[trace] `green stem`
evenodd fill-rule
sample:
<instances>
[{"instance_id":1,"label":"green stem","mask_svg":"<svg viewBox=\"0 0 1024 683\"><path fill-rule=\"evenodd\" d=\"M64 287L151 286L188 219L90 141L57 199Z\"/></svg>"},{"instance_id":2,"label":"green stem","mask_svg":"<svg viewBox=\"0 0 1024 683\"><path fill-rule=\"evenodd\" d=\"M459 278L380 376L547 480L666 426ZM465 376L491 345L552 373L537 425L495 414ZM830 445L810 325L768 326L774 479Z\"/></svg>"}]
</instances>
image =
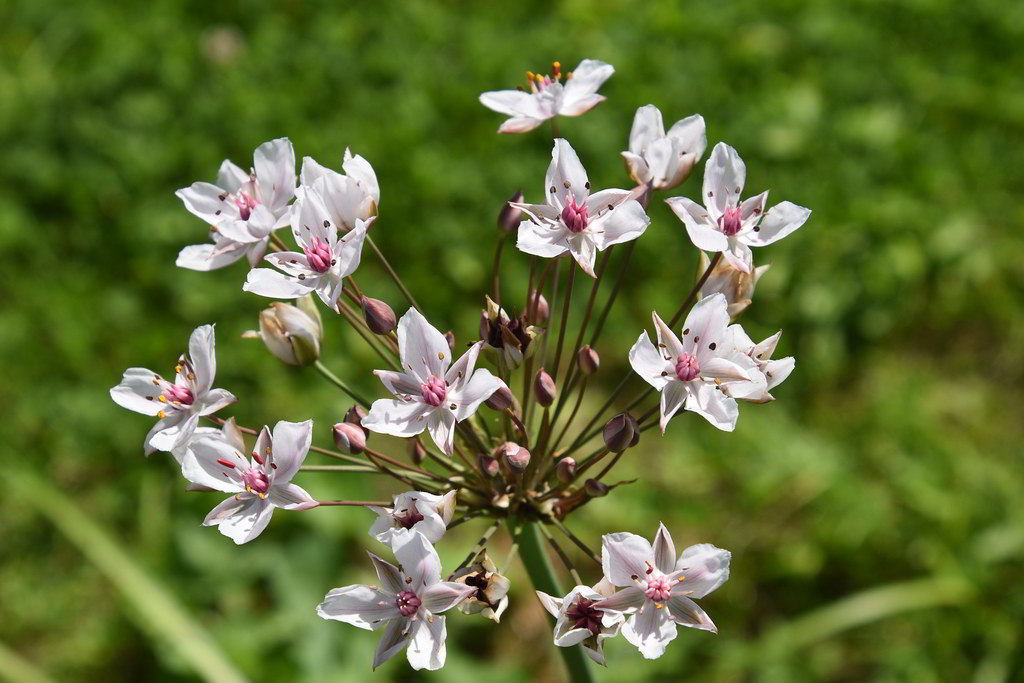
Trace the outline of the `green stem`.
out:
<instances>
[{"instance_id":1,"label":"green stem","mask_svg":"<svg viewBox=\"0 0 1024 683\"><path fill-rule=\"evenodd\" d=\"M534 588L557 597L565 595L558 585L556 576L543 547L541 534L537 527L538 522L522 521L516 540L524 567ZM571 681L588 683L594 680L588 661L580 646L557 648L563 659ZM553 624L554 620L551 616L548 620Z\"/></svg>"},{"instance_id":2,"label":"green stem","mask_svg":"<svg viewBox=\"0 0 1024 683\"><path fill-rule=\"evenodd\" d=\"M390 277L413 308L421 310L419 306L410 292L379 249L371 237L367 236L366 241L370 246L374 254L378 258Z\"/></svg>"},{"instance_id":3,"label":"green stem","mask_svg":"<svg viewBox=\"0 0 1024 683\"><path fill-rule=\"evenodd\" d=\"M335 375L325 366L318 359L314 364L315 369L330 382L347 394L358 403L369 409L370 403L352 390L348 385Z\"/></svg>"}]
</instances>

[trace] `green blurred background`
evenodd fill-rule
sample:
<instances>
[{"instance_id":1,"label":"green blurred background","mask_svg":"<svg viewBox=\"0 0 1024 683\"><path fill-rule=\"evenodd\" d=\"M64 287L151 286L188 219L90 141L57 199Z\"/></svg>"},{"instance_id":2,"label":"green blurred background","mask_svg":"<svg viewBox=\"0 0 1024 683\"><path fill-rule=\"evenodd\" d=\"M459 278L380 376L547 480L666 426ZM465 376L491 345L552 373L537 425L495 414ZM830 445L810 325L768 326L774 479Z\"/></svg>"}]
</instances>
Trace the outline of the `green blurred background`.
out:
<instances>
[{"instance_id":1,"label":"green blurred background","mask_svg":"<svg viewBox=\"0 0 1024 683\"><path fill-rule=\"evenodd\" d=\"M219 496L186 493L170 458L140 453L150 420L115 407L106 392L132 364L167 370L197 323L218 323L219 384L243 399L232 411L243 425L314 417L320 444L347 403L314 373L285 367L240 335L268 302L242 292L243 264L205 275L173 267L180 247L205 240L206 227L183 210L172 191L197 179L211 180L225 156L245 166L259 142L289 135L299 153L336 167L346 145L372 162L382 185L381 216L373 232L436 324L468 342L475 333L501 202L518 187L537 199L551 149L547 127L523 136L495 136L501 117L477 104L480 91L512 87L557 58L568 69L587 56L615 64L604 105L561 125L598 187L627 186L620 159L635 107L654 102L669 123L696 111L706 116L710 144L726 139L748 162L748 192L765 190L815 210L804 229L756 255L773 264L742 322L757 340L782 327L781 351L799 360L773 405L743 405L737 432L722 434L692 415L674 421L664 439L649 431L620 471L642 479L574 515L573 528L595 544L603 532L627 530L650 536L663 519L681 546L706 540L734 552L731 581L703 601L721 634L682 632L662 659L647 663L622 638L610 644L604 680L1017 681L1024 666L1024 472L1020 463L1024 264L1020 191L1024 184L1024 4L993 0L656 2L456 3L60 2L0 2L0 300L0 394L4 481L0 498L0 676L18 680L192 680L203 661L208 676L226 680L222 659L254 680L369 680L374 634L318 619L312 608L330 587L369 580L367 511L330 509L279 515L259 540L241 548L198 522ZM558 680L562 671L541 611L517 567L513 602L502 625L456 614L449 620L449 664L433 680ZM624 373L627 350L655 309L669 315L692 282L696 254L681 226L659 200L599 349L605 391ZM380 396L372 357L352 331L330 319L325 362L365 392ZM397 490L387 482L360 476L304 475L303 483L319 497L379 497ZM369 256L358 275L364 290L400 308L401 299ZM477 521L453 532L440 548L447 567L458 562L484 527ZM526 258L511 251L505 273L508 291L523 293ZM373 680L420 680L399 656L379 670ZM699 172L677 194L698 195Z\"/></svg>"}]
</instances>

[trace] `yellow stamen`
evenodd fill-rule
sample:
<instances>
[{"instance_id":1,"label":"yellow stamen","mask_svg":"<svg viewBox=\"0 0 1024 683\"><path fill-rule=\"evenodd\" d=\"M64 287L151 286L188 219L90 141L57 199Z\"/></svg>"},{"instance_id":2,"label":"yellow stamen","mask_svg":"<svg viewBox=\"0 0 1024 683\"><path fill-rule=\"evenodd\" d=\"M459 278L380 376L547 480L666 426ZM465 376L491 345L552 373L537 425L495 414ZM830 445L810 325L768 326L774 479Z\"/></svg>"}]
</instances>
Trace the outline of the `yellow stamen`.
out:
<instances>
[{"instance_id":1,"label":"yellow stamen","mask_svg":"<svg viewBox=\"0 0 1024 683\"><path fill-rule=\"evenodd\" d=\"M663 609L664 607L665 606L661 603L655 603L655 608L658 609Z\"/></svg>"},{"instance_id":2,"label":"yellow stamen","mask_svg":"<svg viewBox=\"0 0 1024 683\"><path fill-rule=\"evenodd\" d=\"M182 369L182 367L180 364L175 366L175 371L176 373L180 373Z\"/></svg>"},{"instance_id":3,"label":"yellow stamen","mask_svg":"<svg viewBox=\"0 0 1024 683\"><path fill-rule=\"evenodd\" d=\"M161 419L165 418L165 412L162 410L158 412L157 416Z\"/></svg>"},{"instance_id":4,"label":"yellow stamen","mask_svg":"<svg viewBox=\"0 0 1024 683\"><path fill-rule=\"evenodd\" d=\"M163 403L166 403L166 397L162 395L161 394L158 398L159 401Z\"/></svg>"},{"instance_id":5,"label":"yellow stamen","mask_svg":"<svg viewBox=\"0 0 1024 683\"><path fill-rule=\"evenodd\" d=\"M443 352L439 352L438 354L439 360L443 360L444 358L444 354Z\"/></svg>"}]
</instances>

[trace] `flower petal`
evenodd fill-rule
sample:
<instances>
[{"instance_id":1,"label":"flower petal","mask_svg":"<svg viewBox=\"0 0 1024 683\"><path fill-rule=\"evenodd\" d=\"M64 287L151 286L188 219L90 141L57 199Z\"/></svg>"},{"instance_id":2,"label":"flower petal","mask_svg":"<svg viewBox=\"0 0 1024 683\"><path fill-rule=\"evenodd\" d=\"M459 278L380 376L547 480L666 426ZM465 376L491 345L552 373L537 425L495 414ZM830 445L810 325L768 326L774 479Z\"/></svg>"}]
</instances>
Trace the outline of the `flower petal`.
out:
<instances>
[{"instance_id":1,"label":"flower petal","mask_svg":"<svg viewBox=\"0 0 1024 683\"><path fill-rule=\"evenodd\" d=\"M630 350L629 355L630 364L636 373L657 390L662 390L669 380L672 370L671 363L665 360L661 353L650 340L646 331L644 331Z\"/></svg>"},{"instance_id":2,"label":"flower petal","mask_svg":"<svg viewBox=\"0 0 1024 683\"><path fill-rule=\"evenodd\" d=\"M301 281L278 272L267 268L254 268L249 271L243 290L262 296L281 299L294 299L309 293L315 288L315 283L311 281Z\"/></svg>"},{"instance_id":3,"label":"flower petal","mask_svg":"<svg viewBox=\"0 0 1024 683\"><path fill-rule=\"evenodd\" d=\"M684 351L684 344L661 318L656 312L652 312L652 317L658 341L658 347L663 357L667 356L667 362L671 364ZM670 373L674 374L674 368L672 368Z\"/></svg>"},{"instance_id":4,"label":"flower petal","mask_svg":"<svg viewBox=\"0 0 1024 683\"><path fill-rule=\"evenodd\" d=\"M580 205L584 204L589 194L587 174L572 146L563 138L557 138L552 149L552 159L545 177L545 196L550 204L554 199L560 210L570 193L574 195L576 203Z\"/></svg>"},{"instance_id":5,"label":"flower petal","mask_svg":"<svg viewBox=\"0 0 1024 683\"><path fill-rule=\"evenodd\" d=\"M585 59L576 68L572 73L572 77L567 79L565 85L559 113L568 116L575 116L583 113L601 101L606 98L594 95L604 82L614 74L614 67L599 60Z\"/></svg>"},{"instance_id":6,"label":"flower petal","mask_svg":"<svg viewBox=\"0 0 1024 683\"><path fill-rule=\"evenodd\" d=\"M242 473L249 469L249 463L233 446L217 437L204 437L191 441L189 448L193 457L184 459L182 463L183 474L190 482L225 492L234 493L244 491L244 485L242 481Z\"/></svg>"},{"instance_id":7,"label":"flower petal","mask_svg":"<svg viewBox=\"0 0 1024 683\"><path fill-rule=\"evenodd\" d=\"M711 544L697 544L684 549L674 568L682 573L681 581L675 585L672 592L698 599L705 596L719 587L729 578L731 553Z\"/></svg>"},{"instance_id":8,"label":"flower petal","mask_svg":"<svg viewBox=\"0 0 1024 683\"><path fill-rule=\"evenodd\" d=\"M647 599L642 588L638 586L632 585L617 591L610 596L595 603L595 607L599 609L620 612L626 612L638 609L644 604Z\"/></svg>"},{"instance_id":9,"label":"flower petal","mask_svg":"<svg viewBox=\"0 0 1024 683\"><path fill-rule=\"evenodd\" d=\"M699 363L703 363L709 356L711 343L715 343L717 351L719 346L724 346L726 331L730 321L727 301L724 295L716 293L702 299L694 305L688 314L684 322L684 333L682 341L682 347L684 351L695 356Z\"/></svg>"},{"instance_id":10,"label":"flower petal","mask_svg":"<svg viewBox=\"0 0 1024 683\"><path fill-rule=\"evenodd\" d=\"M784 201L768 210L757 229L743 234L741 239L749 245L754 246L764 246L779 240L801 227L808 219L811 214L810 210L787 201Z\"/></svg>"},{"instance_id":11,"label":"flower petal","mask_svg":"<svg viewBox=\"0 0 1024 683\"><path fill-rule=\"evenodd\" d=\"M216 525L221 533L240 545L248 542L260 535L270 521L274 508L267 500L256 497L241 497L237 495L227 499L211 511L203 521L204 526Z\"/></svg>"},{"instance_id":12,"label":"flower petal","mask_svg":"<svg viewBox=\"0 0 1024 683\"><path fill-rule=\"evenodd\" d=\"M663 573L668 574L673 572L675 568L676 556L674 544L670 533L662 522L660 524L653 543L654 559L655 566Z\"/></svg>"},{"instance_id":13,"label":"flower petal","mask_svg":"<svg viewBox=\"0 0 1024 683\"><path fill-rule=\"evenodd\" d=\"M412 622L412 638L407 650L407 658L413 669L437 670L444 666L446 655L446 631L445 616L432 616L425 619L420 619Z\"/></svg>"},{"instance_id":14,"label":"flower petal","mask_svg":"<svg viewBox=\"0 0 1024 683\"><path fill-rule=\"evenodd\" d=\"M155 382L159 383L158 375L149 369L136 367L125 370L120 383L109 390L110 398L120 406L129 410L148 415L155 416L165 408L165 404L156 399L162 393L161 389Z\"/></svg>"},{"instance_id":15,"label":"flower petal","mask_svg":"<svg viewBox=\"0 0 1024 683\"><path fill-rule=\"evenodd\" d=\"M617 206L603 217L594 230L587 230L593 233L598 249L603 250L613 245L630 241L639 237L645 232L651 221L638 201L630 199Z\"/></svg>"},{"instance_id":16,"label":"flower petal","mask_svg":"<svg viewBox=\"0 0 1024 683\"><path fill-rule=\"evenodd\" d=\"M735 400L717 389L713 384L701 382L692 399L686 402L685 408L702 416L718 429L725 431L734 431L738 415L738 407Z\"/></svg>"},{"instance_id":17,"label":"flower petal","mask_svg":"<svg viewBox=\"0 0 1024 683\"><path fill-rule=\"evenodd\" d=\"M436 445L447 455L452 455L453 451L454 434L456 422L456 415L444 406L433 410L427 417L427 429Z\"/></svg>"},{"instance_id":18,"label":"flower petal","mask_svg":"<svg viewBox=\"0 0 1024 683\"><path fill-rule=\"evenodd\" d=\"M375 649L372 666L374 670L407 646L411 638L410 621L403 618L389 619Z\"/></svg>"},{"instance_id":19,"label":"flower petal","mask_svg":"<svg viewBox=\"0 0 1024 683\"><path fill-rule=\"evenodd\" d=\"M434 408L419 400L404 401L389 399L377 399L371 406L369 414L361 420L361 425L374 432L402 437L410 437L421 433L427 426L427 417Z\"/></svg>"},{"instance_id":20,"label":"flower petal","mask_svg":"<svg viewBox=\"0 0 1024 683\"><path fill-rule=\"evenodd\" d=\"M689 408L689 404L693 401L686 401L689 394L688 388L689 382L682 382L674 378L664 387L661 395L660 404L660 427L663 435L669 421L685 403Z\"/></svg>"},{"instance_id":21,"label":"flower petal","mask_svg":"<svg viewBox=\"0 0 1024 683\"><path fill-rule=\"evenodd\" d=\"M373 587L362 585L352 585L331 590L316 609L318 615L322 618L344 622L366 630L375 630L386 627L385 621L401 618L395 600L395 595Z\"/></svg>"},{"instance_id":22,"label":"flower petal","mask_svg":"<svg viewBox=\"0 0 1024 683\"><path fill-rule=\"evenodd\" d=\"M644 156L647 148L654 141L665 137L665 132L662 114L656 106L649 104L636 109L629 137L629 151L638 156Z\"/></svg>"},{"instance_id":23,"label":"flower petal","mask_svg":"<svg viewBox=\"0 0 1024 683\"><path fill-rule=\"evenodd\" d=\"M320 504L304 489L292 482L280 484L274 484L267 493L267 499L276 507L287 510L306 510L316 507Z\"/></svg>"},{"instance_id":24,"label":"flower petal","mask_svg":"<svg viewBox=\"0 0 1024 683\"><path fill-rule=\"evenodd\" d=\"M677 631L675 622L671 619L667 609L658 609L653 602L648 601L639 613L632 616L623 627L622 632L627 641L636 646L646 659L656 659L663 654L668 643L676 637Z\"/></svg>"},{"instance_id":25,"label":"flower petal","mask_svg":"<svg viewBox=\"0 0 1024 683\"><path fill-rule=\"evenodd\" d=\"M717 628L705 611L692 600L682 595L672 595L666 603L668 612L675 623L688 627L717 633Z\"/></svg>"},{"instance_id":26,"label":"flower petal","mask_svg":"<svg viewBox=\"0 0 1024 683\"><path fill-rule=\"evenodd\" d=\"M728 249L728 239L723 233L719 231L713 219L705 208L685 197L666 198L666 202L672 210L683 222L692 243L699 249L712 252L721 252Z\"/></svg>"},{"instance_id":27,"label":"flower petal","mask_svg":"<svg viewBox=\"0 0 1024 683\"><path fill-rule=\"evenodd\" d=\"M313 420L307 420L299 423L294 422L280 421L274 427L272 439L272 462L275 466L273 477L274 484L288 482L298 470L305 458L311 444Z\"/></svg>"},{"instance_id":28,"label":"flower petal","mask_svg":"<svg viewBox=\"0 0 1024 683\"><path fill-rule=\"evenodd\" d=\"M387 562L373 553L368 553L381 585L383 589L391 593L397 594L407 589L403 583L401 574L398 567Z\"/></svg>"},{"instance_id":29,"label":"flower petal","mask_svg":"<svg viewBox=\"0 0 1024 683\"><path fill-rule=\"evenodd\" d=\"M457 421L462 421L474 414L481 404L497 391L506 386L502 380L490 373L487 369L482 368L476 370L469 381L461 390L458 396L458 402L455 416Z\"/></svg>"},{"instance_id":30,"label":"flower petal","mask_svg":"<svg viewBox=\"0 0 1024 683\"><path fill-rule=\"evenodd\" d=\"M735 149L720 141L714 148L705 168L702 198L711 216L715 221L722 216L726 207L735 206L739 203L739 197L745 182L745 165Z\"/></svg>"},{"instance_id":31,"label":"flower petal","mask_svg":"<svg viewBox=\"0 0 1024 683\"><path fill-rule=\"evenodd\" d=\"M559 221L555 223L538 223L531 220L523 220L519 226L516 245L519 250L525 253L546 258L556 257L566 252L568 248L567 238L571 234Z\"/></svg>"},{"instance_id":32,"label":"flower petal","mask_svg":"<svg viewBox=\"0 0 1024 683\"><path fill-rule=\"evenodd\" d=\"M437 614L452 608L476 592L477 589L473 586L450 581L440 581L427 587L420 595L423 606L432 613Z\"/></svg>"},{"instance_id":33,"label":"flower petal","mask_svg":"<svg viewBox=\"0 0 1024 683\"><path fill-rule=\"evenodd\" d=\"M400 319L397 331L401 364L404 369L424 381L432 377L443 378L450 363L450 349L444 336L426 320L420 312L414 308L410 308Z\"/></svg>"},{"instance_id":34,"label":"flower petal","mask_svg":"<svg viewBox=\"0 0 1024 683\"><path fill-rule=\"evenodd\" d=\"M393 550L405 577L412 579L406 588L420 595L425 588L437 583L440 579L441 566L439 557L432 545L423 534L415 532L403 536L400 540L396 540Z\"/></svg>"},{"instance_id":35,"label":"flower petal","mask_svg":"<svg viewBox=\"0 0 1024 683\"><path fill-rule=\"evenodd\" d=\"M294 195L296 185L295 156L292 144L288 138L280 138L261 144L254 153L254 167L264 203L275 213L284 208Z\"/></svg>"},{"instance_id":36,"label":"flower petal","mask_svg":"<svg viewBox=\"0 0 1024 683\"><path fill-rule=\"evenodd\" d=\"M196 271L205 272L225 267L236 262L247 254L247 246L230 242L228 247L222 244L205 244L186 246L179 253L174 264L178 267Z\"/></svg>"},{"instance_id":37,"label":"flower petal","mask_svg":"<svg viewBox=\"0 0 1024 683\"><path fill-rule=\"evenodd\" d=\"M602 567L604 576L616 586L625 587L634 586L637 578L645 575L649 567L648 563L654 564L653 550L650 543L642 537L631 533L615 533L604 535L602 539Z\"/></svg>"}]
</instances>

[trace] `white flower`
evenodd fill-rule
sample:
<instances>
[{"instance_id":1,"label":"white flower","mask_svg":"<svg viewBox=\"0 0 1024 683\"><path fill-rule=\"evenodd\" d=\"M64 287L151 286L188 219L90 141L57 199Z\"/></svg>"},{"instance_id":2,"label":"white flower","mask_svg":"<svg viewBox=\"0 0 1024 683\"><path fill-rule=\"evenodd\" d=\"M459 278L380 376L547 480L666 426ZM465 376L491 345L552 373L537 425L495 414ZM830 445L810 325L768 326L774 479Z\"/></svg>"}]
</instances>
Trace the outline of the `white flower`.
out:
<instances>
[{"instance_id":1,"label":"white flower","mask_svg":"<svg viewBox=\"0 0 1024 683\"><path fill-rule=\"evenodd\" d=\"M707 144L705 122L701 115L695 114L676 122L666 135L661 112L653 105L645 105L636 111L629 138L629 151L622 152L630 176L639 185L649 185L656 190L670 189L685 181L704 152Z\"/></svg>"},{"instance_id":2,"label":"white flower","mask_svg":"<svg viewBox=\"0 0 1024 683\"><path fill-rule=\"evenodd\" d=\"M598 60L584 59L576 69L568 74L564 85L561 81L560 63L554 62L551 76L527 73L529 93L521 89L484 92L479 98L482 104L490 109L510 116L498 129L498 133L522 133L532 130L545 121L558 115L569 116L581 115L607 98L595 93L614 72L614 67Z\"/></svg>"},{"instance_id":3,"label":"white flower","mask_svg":"<svg viewBox=\"0 0 1024 683\"><path fill-rule=\"evenodd\" d=\"M648 659L660 658L668 643L676 637L677 625L718 633L709 616L692 599L703 597L723 584L729 576L730 553L709 544L690 545L676 560L674 543L663 523L659 528L653 546L644 538L628 532L604 535L602 545L602 566L605 578L613 584L625 588L594 604L594 608L621 611L631 615L622 630L624 637Z\"/></svg>"},{"instance_id":4,"label":"white flower","mask_svg":"<svg viewBox=\"0 0 1024 683\"><path fill-rule=\"evenodd\" d=\"M472 586L440 580L441 565L436 551L422 534L415 532L406 535L396 542L394 552L399 564L399 568L370 553L381 586L352 585L331 590L317 609L317 614L323 618L345 622L366 630L384 630L374 654L373 669L407 647L408 662L415 669L437 670L444 665L446 656L446 632L445 617L438 615L457 605L475 590Z\"/></svg>"},{"instance_id":5,"label":"white flower","mask_svg":"<svg viewBox=\"0 0 1024 683\"><path fill-rule=\"evenodd\" d=\"M120 406L139 413L159 417L158 421L145 437L145 451L147 455L156 450L171 452L187 443L195 431L200 416L209 415L237 400L235 396L226 390L212 388L216 367L214 326L203 325L193 331L190 337L187 354L180 357L175 368L175 378L173 382L164 379L159 374L144 368L130 368L124 372L121 383L110 390L111 399Z\"/></svg>"},{"instance_id":6,"label":"white flower","mask_svg":"<svg viewBox=\"0 0 1024 683\"><path fill-rule=\"evenodd\" d=\"M603 640L618 635L625 619L621 612L595 606L612 593L603 586L608 583L603 580L597 586L591 587L577 585L563 598L556 598L541 591L535 591L545 609L556 618L553 636L555 645L561 647L569 647L580 644L588 656L598 664L605 665L603 650Z\"/></svg>"},{"instance_id":7,"label":"white flower","mask_svg":"<svg viewBox=\"0 0 1024 683\"><path fill-rule=\"evenodd\" d=\"M192 436L186 443L172 450L171 454L181 467L182 475L185 476L186 469L193 466L189 462L194 462L196 457L192 447L198 441L209 438L222 441L241 451L245 450L244 438L235 421L234 416L225 421L220 429L213 427L197 427ZM191 482L187 490L194 491L198 490L207 491L214 490L209 487Z\"/></svg>"},{"instance_id":8,"label":"white flower","mask_svg":"<svg viewBox=\"0 0 1024 683\"><path fill-rule=\"evenodd\" d=\"M750 248L768 245L788 235L803 225L811 214L810 210L787 201L779 203L765 213L764 209L768 193L764 192L740 203L740 196L745 180L746 167L734 148L720 142L714 148L706 164L703 185L704 207L682 196L665 200L673 211L684 223L691 240L697 248L711 252L721 252L734 267L745 272L752 271L752 253Z\"/></svg>"},{"instance_id":9,"label":"white flower","mask_svg":"<svg viewBox=\"0 0 1024 683\"><path fill-rule=\"evenodd\" d=\"M195 459L183 461L183 474L195 485L234 494L212 510L203 521L204 526L217 525L221 533L240 545L257 537L269 523L274 509L301 510L317 507L318 503L303 489L290 481L298 471L308 452L312 435L312 420L299 423L281 421L276 424L272 434L267 426L262 429L251 452L251 460L246 458L236 444L217 438L198 439L190 446Z\"/></svg>"},{"instance_id":10,"label":"white flower","mask_svg":"<svg viewBox=\"0 0 1024 683\"><path fill-rule=\"evenodd\" d=\"M403 437L412 437L427 429L435 443L445 454L452 455L455 425L471 416L484 401L505 384L485 369L473 369L484 342L477 342L455 363L451 365L450 348L443 335L416 310L411 307L399 322L397 331L400 361L405 372L378 370L373 372L398 399L379 399L372 404L370 412L360 423L371 431Z\"/></svg>"},{"instance_id":11,"label":"white flower","mask_svg":"<svg viewBox=\"0 0 1024 683\"><path fill-rule=\"evenodd\" d=\"M377 215L380 198L380 190L376 175L372 167L366 159L359 155L353 155L346 147L342 163L343 174L324 167L310 157L304 157L300 174L300 182L302 186L311 187L321 178L327 178L325 200L334 215L338 227L345 231L355 227L357 219L368 220Z\"/></svg>"},{"instance_id":12,"label":"white flower","mask_svg":"<svg viewBox=\"0 0 1024 683\"><path fill-rule=\"evenodd\" d=\"M193 270L206 271L226 266L246 256L253 267L264 257L272 231L287 224L289 203L295 193L296 183L294 150L288 138L279 138L260 145L255 152L253 169L249 174L227 159L220 167L216 184L198 182L175 192L189 211L209 224L214 243L185 247L179 254L175 265Z\"/></svg>"},{"instance_id":13,"label":"white flower","mask_svg":"<svg viewBox=\"0 0 1024 683\"><path fill-rule=\"evenodd\" d=\"M673 415L682 408L698 413L720 430L730 431L734 430L739 411L734 399L724 393L720 386L723 380L749 380L754 361L733 352L726 329L730 321L725 297L718 293L702 300L695 305L685 320L682 342L656 313L652 314L658 340L657 348L650 340L645 330L629 352L632 368L646 381L661 393L660 422L662 433Z\"/></svg>"},{"instance_id":14,"label":"white flower","mask_svg":"<svg viewBox=\"0 0 1024 683\"><path fill-rule=\"evenodd\" d=\"M292 213L293 235L302 252L278 252L267 255L265 259L284 273L264 268L250 270L243 289L267 297L288 299L297 298L314 291L329 308L336 310L345 277L354 272L359 264L366 233L375 219L355 218L355 227L343 235L339 234L339 226L350 217L342 212L345 200L339 196L334 176L320 176L310 187L299 187Z\"/></svg>"},{"instance_id":15,"label":"white flower","mask_svg":"<svg viewBox=\"0 0 1024 683\"><path fill-rule=\"evenodd\" d=\"M576 153L565 139L555 139L551 161L545 177L546 204L512 203L530 217L519 225L517 247L523 252L543 257L556 257L568 251L586 273L593 277L596 253L612 245L630 241L643 234L650 222L640 203L631 197L631 192L620 189L607 189L591 194L587 175Z\"/></svg>"},{"instance_id":16,"label":"white flower","mask_svg":"<svg viewBox=\"0 0 1024 683\"><path fill-rule=\"evenodd\" d=\"M734 318L746 309L752 302L752 298L756 284L766 271L770 268L770 263L753 268L751 272L745 272L736 268L726 259L720 259L698 292L698 297L702 299L715 293L720 293L726 297L730 317ZM710 260L701 250L697 275L698 282L710 264Z\"/></svg>"},{"instance_id":17,"label":"white flower","mask_svg":"<svg viewBox=\"0 0 1024 683\"><path fill-rule=\"evenodd\" d=\"M411 532L420 532L432 543L437 543L445 533L447 525L453 517L456 503L455 499L456 491L452 490L443 495L414 491L395 495L391 508L367 506L378 515L368 533L379 541L388 545L393 545L397 539Z\"/></svg>"},{"instance_id":18,"label":"white flower","mask_svg":"<svg viewBox=\"0 0 1024 683\"><path fill-rule=\"evenodd\" d=\"M734 398L761 403L775 400L769 391L785 380L795 368L795 359L790 357L774 360L771 357L781 336L781 331L755 345L740 325L731 325L726 332L728 343L738 356L737 361L744 364L750 358L756 371L750 371L751 381L732 381L723 383L723 391Z\"/></svg>"}]
</instances>

